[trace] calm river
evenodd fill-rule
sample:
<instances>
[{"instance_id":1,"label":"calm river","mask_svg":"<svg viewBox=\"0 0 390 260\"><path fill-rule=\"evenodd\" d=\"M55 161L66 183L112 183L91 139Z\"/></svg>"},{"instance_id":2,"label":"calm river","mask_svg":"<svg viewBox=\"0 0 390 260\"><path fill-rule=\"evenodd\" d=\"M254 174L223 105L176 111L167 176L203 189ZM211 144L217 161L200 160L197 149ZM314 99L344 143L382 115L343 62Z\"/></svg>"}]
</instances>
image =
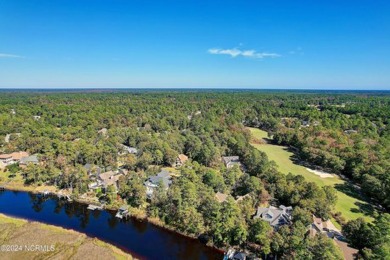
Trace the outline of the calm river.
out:
<instances>
[{"instance_id":1,"label":"calm river","mask_svg":"<svg viewBox=\"0 0 390 260\"><path fill-rule=\"evenodd\" d=\"M123 221L115 217L115 212L105 211L92 211L88 210L86 205L75 202L69 203L54 197L45 197L38 195L25 192L4 191L0 191L0 212L7 215L58 226L68 229L72 229L87 234L88 236L95 237L112 244L130 253L134 256L141 259L222 259L223 255L218 251L206 246L196 239L191 239L153 225L145 221L141 221L134 219Z\"/></svg>"}]
</instances>

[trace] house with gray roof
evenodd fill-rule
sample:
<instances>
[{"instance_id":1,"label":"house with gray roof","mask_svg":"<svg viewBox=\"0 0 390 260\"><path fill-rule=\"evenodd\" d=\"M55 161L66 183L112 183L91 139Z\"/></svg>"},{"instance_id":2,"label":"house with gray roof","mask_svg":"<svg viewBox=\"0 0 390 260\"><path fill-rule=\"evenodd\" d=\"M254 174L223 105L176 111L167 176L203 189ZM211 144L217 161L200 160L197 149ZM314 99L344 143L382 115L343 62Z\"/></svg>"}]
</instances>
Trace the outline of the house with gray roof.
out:
<instances>
[{"instance_id":1,"label":"house with gray roof","mask_svg":"<svg viewBox=\"0 0 390 260\"><path fill-rule=\"evenodd\" d=\"M291 223L292 217L292 210L293 210L291 206L287 207L286 207L282 205L277 208L273 206L267 207L258 207L256 214L253 219L255 219L259 218L270 223L270 224L274 229L278 229L280 226L284 225L288 225Z\"/></svg>"},{"instance_id":2,"label":"house with gray roof","mask_svg":"<svg viewBox=\"0 0 390 260\"><path fill-rule=\"evenodd\" d=\"M144 184L146 188L146 193L149 198L151 197L154 191L158 186L161 182L161 184L167 190L172 183L172 177L170 172L166 170L161 170L157 175L149 177L147 181L144 182Z\"/></svg>"},{"instance_id":3,"label":"house with gray roof","mask_svg":"<svg viewBox=\"0 0 390 260\"><path fill-rule=\"evenodd\" d=\"M102 170L103 169L98 166L94 165L94 164L87 163L82 167L87 171L88 175L88 176L92 177L93 176L97 176L101 174Z\"/></svg>"},{"instance_id":4,"label":"house with gray roof","mask_svg":"<svg viewBox=\"0 0 390 260\"><path fill-rule=\"evenodd\" d=\"M118 154L120 155L129 154L138 154L138 149L134 147L131 147L121 144L119 150Z\"/></svg>"},{"instance_id":5,"label":"house with gray roof","mask_svg":"<svg viewBox=\"0 0 390 260\"><path fill-rule=\"evenodd\" d=\"M222 159L224 163L227 168L231 168L235 166L236 164L238 167L242 167L242 165L240 161L239 156L224 156L226 157L222 157Z\"/></svg>"},{"instance_id":6,"label":"house with gray roof","mask_svg":"<svg viewBox=\"0 0 390 260\"><path fill-rule=\"evenodd\" d=\"M29 155L31 156L23 157L21 158L19 162L20 165L37 164L39 163L38 156L36 155Z\"/></svg>"}]
</instances>

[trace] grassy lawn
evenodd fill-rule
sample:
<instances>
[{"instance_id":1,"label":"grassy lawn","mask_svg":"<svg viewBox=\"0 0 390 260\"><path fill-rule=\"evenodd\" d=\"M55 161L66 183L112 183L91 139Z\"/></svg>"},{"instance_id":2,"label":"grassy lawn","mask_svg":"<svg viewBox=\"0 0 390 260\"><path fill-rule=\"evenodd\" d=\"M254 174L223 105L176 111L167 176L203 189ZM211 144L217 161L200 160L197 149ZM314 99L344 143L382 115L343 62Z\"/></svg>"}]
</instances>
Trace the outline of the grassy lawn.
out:
<instances>
[{"instance_id":1,"label":"grassy lawn","mask_svg":"<svg viewBox=\"0 0 390 260\"><path fill-rule=\"evenodd\" d=\"M19 173L16 174L15 177L9 178L10 173L9 172L5 172L1 170L0 171L0 186L4 186L8 189L13 190L17 190L31 192L41 192L46 190L54 192L57 189L53 186L41 185L40 186L30 185L25 185L24 182L22 175Z\"/></svg>"},{"instance_id":2,"label":"grassy lawn","mask_svg":"<svg viewBox=\"0 0 390 260\"><path fill-rule=\"evenodd\" d=\"M345 219L348 220L355 219L359 217L362 217L371 222L373 218L369 216L370 210L367 210L371 207L367 203L357 198L358 194L343 180L336 175L332 178L322 178L315 174L310 172L303 166L294 163L291 159L293 156L292 152L288 151L286 147L270 144L258 144L255 142L251 144L261 151L265 152L270 159L276 162L280 171L285 174L291 173L295 175L302 175L307 181L314 182L320 186L330 185L337 189L338 199L335 209L336 212L341 212ZM254 128L249 128L254 138L258 140L260 139L267 138L267 132Z\"/></svg>"}]
</instances>

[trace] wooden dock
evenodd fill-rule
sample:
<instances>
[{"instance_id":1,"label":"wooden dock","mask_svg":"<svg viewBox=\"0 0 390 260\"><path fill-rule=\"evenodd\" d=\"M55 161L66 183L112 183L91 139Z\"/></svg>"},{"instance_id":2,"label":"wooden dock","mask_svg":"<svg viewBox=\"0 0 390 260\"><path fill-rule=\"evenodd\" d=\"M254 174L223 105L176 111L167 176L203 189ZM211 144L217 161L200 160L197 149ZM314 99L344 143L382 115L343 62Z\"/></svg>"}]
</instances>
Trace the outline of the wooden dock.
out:
<instances>
[{"instance_id":1,"label":"wooden dock","mask_svg":"<svg viewBox=\"0 0 390 260\"><path fill-rule=\"evenodd\" d=\"M128 214L128 210L127 206L123 206L121 207L120 207L116 215L115 215L116 217L121 219L126 218L127 220Z\"/></svg>"},{"instance_id":2,"label":"wooden dock","mask_svg":"<svg viewBox=\"0 0 390 260\"><path fill-rule=\"evenodd\" d=\"M41 193L45 196L47 196L51 194L51 192L47 190L45 190Z\"/></svg>"},{"instance_id":3,"label":"wooden dock","mask_svg":"<svg viewBox=\"0 0 390 260\"><path fill-rule=\"evenodd\" d=\"M93 211L94 210L103 210L103 206L99 206L91 204L89 206L88 204L88 209Z\"/></svg>"},{"instance_id":4,"label":"wooden dock","mask_svg":"<svg viewBox=\"0 0 390 260\"><path fill-rule=\"evenodd\" d=\"M69 202L72 202L73 200L69 195L61 194L63 193L59 193L56 195L60 198L58 199L65 199Z\"/></svg>"}]
</instances>

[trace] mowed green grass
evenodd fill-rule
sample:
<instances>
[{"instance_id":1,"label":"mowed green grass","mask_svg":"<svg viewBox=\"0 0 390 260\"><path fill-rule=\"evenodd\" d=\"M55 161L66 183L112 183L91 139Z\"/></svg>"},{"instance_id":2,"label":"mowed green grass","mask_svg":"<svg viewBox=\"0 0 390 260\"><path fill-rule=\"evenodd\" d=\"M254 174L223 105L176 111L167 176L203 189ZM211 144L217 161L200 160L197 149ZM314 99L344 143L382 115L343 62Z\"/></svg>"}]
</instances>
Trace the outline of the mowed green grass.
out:
<instances>
[{"instance_id":1,"label":"mowed green grass","mask_svg":"<svg viewBox=\"0 0 390 260\"><path fill-rule=\"evenodd\" d=\"M285 174L291 173L295 175L301 175L308 181L313 182L321 186L329 185L333 187L338 184L344 184L345 182L336 175L332 178L323 178L310 172L303 166L294 163L291 159L293 153L288 151L286 147L270 144L261 144L251 143L255 148L266 153L269 159L275 161L280 171ZM366 215L360 210L358 205L369 205L363 201L350 196L341 191L337 191L338 200L335 206L335 212L341 212L345 219L350 220L362 217L369 221L374 219L370 216ZM254 138L259 139L267 138L267 132L254 128L249 128Z\"/></svg>"}]
</instances>

